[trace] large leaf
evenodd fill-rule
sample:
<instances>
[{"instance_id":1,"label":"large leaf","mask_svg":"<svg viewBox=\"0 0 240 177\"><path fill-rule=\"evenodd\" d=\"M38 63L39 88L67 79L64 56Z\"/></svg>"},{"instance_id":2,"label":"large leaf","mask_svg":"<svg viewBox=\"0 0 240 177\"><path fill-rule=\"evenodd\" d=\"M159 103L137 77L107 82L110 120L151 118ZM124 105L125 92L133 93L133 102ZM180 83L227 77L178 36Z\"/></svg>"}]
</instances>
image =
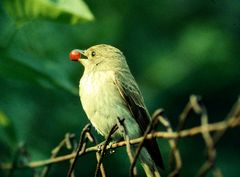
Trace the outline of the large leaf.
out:
<instances>
[{"instance_id":1,"label":"large leaf","mask_svg":"<svg viewBox=\"0 0 240 177\"><path fill-rule=\"evenodd\" d=\"M56 21L60 21L76 23L79 22L93 19L93 16L86 5L82 0L54 0L4 0L4 6L0 6L0 51L0 73L5 77L10 77L19 80L25 80L46 87L56 87L71 92L69 93L77 94L77 84L70 83L69 74L72 68L72 67L68 59L68 53L71 48L72 38L70 37L72 28L61 23L50 23L42 19L48 19ZM12 19L19 24L32 19L37 19L17 29ZM6 15L5 11L9 14L12 18ZM62 35L64 30L64 35Z\"/></svg>"},{"instance_id":2,"label":"large leaf","mask_svg":"<svg viewBox=\"0 0 240 177\"><path fill-rule=\"evenodd\" d=\"M29 82L33 84L39 85L46 88L56 88L64 90L72 94L77 95L78 93L78 87L73 85L70 82L65 73L64 68L63 69L58 65L54 66L55 73L51 73L48 69L44 68L42 70L38 67L36 65L32 65L27 63L26 60L21 61L21 58L16 57L15 59L11 58L5 54L4 59L0 59L0 75L17 80L19 80ZM41 62L36 59L35 63L43 65L47 63L49 61L43 61ZM31 60L33 56L29 55L30 56L26 58L30 60ZM57 72L57 75L61 75L61 77L54 77L54 76ZM7 59L7 62L3 61ZM63 70L61 73L61 69Z\"/></svg>"},{"instance_id":3,"label":"large leaf","mask_svg":"<svg viewBox=\"0 0 240 177\"><path fill-rule=\"evenodd\" d=\"M35 18L41 18L54 20L58 20L66 22L69 22L74 24L83 21L88 21L93 20L93 16L88 7L82 0L4 0L4 6L7 12L10 16L14 18L17 23L22 23Z\"/></svg>"},{"instance_id":4,"label":"large leaf","mask_svg":"<svg viewBox=\"0 0 240 177\"><path fill-rule=\"evenodd\" d=\"M46 87L51 88L53 87L62 89L74 94L77 94L77 84L73 84L70 79L73 68L78 66L73 64L68 59L68 53L75 46L71 37L73 28L71 26L61 23L50 23L45 20L39 20L37 19L17 29L11 18L4 13L0 5L0 27L1 25L0 34L0 75L7 78L12 78L18 80L23 80Z\"/></svg>"}]
</instances>

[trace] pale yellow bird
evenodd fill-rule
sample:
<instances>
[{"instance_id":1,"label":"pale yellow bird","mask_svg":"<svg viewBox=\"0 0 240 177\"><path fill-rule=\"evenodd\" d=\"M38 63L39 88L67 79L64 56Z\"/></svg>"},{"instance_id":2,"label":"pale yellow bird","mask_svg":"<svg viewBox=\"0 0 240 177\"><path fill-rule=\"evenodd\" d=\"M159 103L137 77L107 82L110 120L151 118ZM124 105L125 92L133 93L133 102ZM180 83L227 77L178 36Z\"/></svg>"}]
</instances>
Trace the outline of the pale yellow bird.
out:
<instances>
[{"instance_id":1,"label":"pale yellow bird","mask_svg":"<svg viewBox=\"0 0 240 177\"><path fill-rule=\"evenodd\" d=\"M123 53L118 49L109 45L102 44L91 47L86 50L81 50L75 49L75 52L79 52L86 57L84 58L80 58L80 53L77 60L84 66L84 73L80 81L79 90L80 97L83 108L92 124L100 134L106 137L113 126L118 122L118 118L124 118L124 124L131 139L142 136L150 121L150 116L144 103L142 95L135 80L130 71ZM146 141L140 155L141 163L147 176L150 177L155 177L160 176L159 172L159 168L164 168L162 159L156 140L152 139ZM123 136L121 131L117 131L113 137L123 137Z\"/></svg>"}]
</instances>

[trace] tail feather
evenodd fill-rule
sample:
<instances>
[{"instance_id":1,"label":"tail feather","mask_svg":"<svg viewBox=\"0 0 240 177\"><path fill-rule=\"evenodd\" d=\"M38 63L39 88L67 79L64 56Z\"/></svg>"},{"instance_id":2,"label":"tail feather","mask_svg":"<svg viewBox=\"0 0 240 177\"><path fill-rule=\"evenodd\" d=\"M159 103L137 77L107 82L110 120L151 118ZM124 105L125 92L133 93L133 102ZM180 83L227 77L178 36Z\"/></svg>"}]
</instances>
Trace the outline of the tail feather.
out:
<instances>
[{"instance_id":1,"label":"tail feather","mask_svg":"<svg viewBox=\"0 0 240 177\"><path fill-rule=\"evenodd\" d=\"M151 157L151 158L155 163L155 165L159 168L163 169L163 170L165 169L164 166L163 160L159 149L155 138L154 139L148 140L145 141L145 145L143 146L145 146L147 151Z\"/></svg>"},{"instance_id":2,"label":"tail feather","mask_svg":"<svg viewBox=\"0 0 240 177\"><path fill-rule=\"evenodd\" d=\"M156 166L154 165L153 167L149 167L148 164L144 163L141 164L145 172L147 177L161 177L159 172Z\"/></svg>"},{"instance_id":3,"label":"tail feather","mask_svg":"<svg viewBox=\"0 0 240 177\"><path fill-rule=\"evenodd\" d=\"M147 177L161 177L159 171L159 170L154 161L151 157L151 156L148 152L146 148L144 147L141 151L140 156L141 164L145 172Z\"/></svg>"}]
</instances>

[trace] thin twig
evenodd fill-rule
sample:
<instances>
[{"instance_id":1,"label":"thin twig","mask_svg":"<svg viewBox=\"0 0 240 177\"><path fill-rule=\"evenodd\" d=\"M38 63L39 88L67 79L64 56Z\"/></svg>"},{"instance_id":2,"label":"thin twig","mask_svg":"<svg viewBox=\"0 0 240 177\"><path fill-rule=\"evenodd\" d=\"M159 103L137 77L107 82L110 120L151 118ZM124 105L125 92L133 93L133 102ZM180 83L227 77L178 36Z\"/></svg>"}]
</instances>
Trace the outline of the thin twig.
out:
<instances>
[{"instance_id":1,"label":"thin twig","mask_svg":"<svg viewBox=\"0 0 240 177\"><path fill-rule=\"evenodd\" d=\"M200 114L200 116L202 128L205 131L202 131L202 136L205 142L206 147L207 151L207 159L204 163L200 168L197 175L198 177L202 177L206 175L208 171L214 167L214 164L216 156L216 151L214 147L214 143L212 138L207 128L206 129L206 125L208 125L208 118L207 111L205 107L201 101L200 99L201 98L194 95L193 94L190 98L190 101L193 109L195 113Z\"/></svg>"},{"instance_id":2,"label":"thin twig","mask_svg":"<svg viewBox=\"0 0 240 177\"><path fill-rule=\"evenodd\" d=\"M168 139L170 147L172 151L170 155L170 162L174 162L175 166L171 168L172 170L169 175L169 177L175 177L179 175L182 164L180 153L177 147L177 143L180 138L193 136L201 134L205 143L207 155L206 161L203 164L198 172L198 177L203 177L211 170L214 177L223 177L220 169L216 167L215 161L216 157L216 144L228 129L240 126L240 97L225 120L220 122L209 124L208 119L207 111L205 107L198 96L192 95L179 118L179 122L176 132L173 131L171 125L166 116L164 116L162 110L157 110L152 117L153 117L142 137L130 140L127 129L124 124L124 119L119 121L111 130L103 143L97 144L97 141L90 131L90 125L88 124L82 131L77 150L67 155L56 157L64 145L69 149L74 149L72 143L71 139L75 135L66 134L66 136L53 151L50 159L41 161L29 162L29 158L26 149L20 150L13 163L0 163L0 169L9 170L9 176L13 175L14 170L22 168L31 168L31 169L38 167L45 166L40 177L45 177L47 174L52 164L68 160L70 160L70 167L68 173L68 177L74 177L74 173L73 171L78 157L89 152L96 152L97 165L95 173L95 177L98 177L100 171L102 177L107 177L102 163L106 150L126 146L127 153L131 164L130 169L130 176L137 176L136 166L136 162L138 158L146 140L158 138ZM197 126L189 129L184 129L185 127L186 121L192 111L200 116L201 126ZM125 140L108 145L111 139L111 137L118 128L122 133ZM166 132L159 131L155 132L153 127L160 121L167 130ZM135 145L138 144L135 154L133 155L130 145ZM95 146L87 148L87 141L94 142ZM34 177L38 177L38 173L34 173ZM32 171L36 172L35 169Z\"/></svg>"},{"instance_id":3,"label":"thin twig","mask_svg":"<svg viewBox=\"0 0 240 177\"><path fill-rule=\"evenodd\" d=\"M98 161L95 173L95 177L98 177L99 173L100 166L101 166L104 154L107 148L107 146L111 139L112 133L113 135L118 128L117 124L115 124L110 131L107 137L106 138L106 139L101 150L101 153L99 158ZM99 151L99 146L98 149Z\"/></svg>"},{"instance_id":4,"label":"thin twig","mask_svg":"<svg viewBox=\"0 0 240 177\"><path fill-rule=\"evenodd\" d=\"M106 177L105 169L104 168L103 163L101 163L100 162L100 157L101 155L97 150L96 155L97 163L100 163L100 171L102 176L102 177Z\"/></svg>"},{"instance_id":5,"label":"thin twig","mask_svg":"<svg viewBox=\"0 0 240 177\"><path fill-rule=\"evenodd\" d=\"M159 131L151 133L150 133L144 138L145 137L141 137L134 139L130 140L130 144L136 144L140 143L144 139L160 138L167 139L172 139L190 137L200 134L205 131L214 132L220 131L240 126L240 117L236 118L235 117L227 120L222 121L214 123L209 123L203 130L202 126L198 126L180 131L181 132L167 132ZM75 157L77 153L75 152L73 153L56 157L57 158L31 162L27 164L21 164L15 167L16 168L35 168L51 164L62 162L71 159ZM87 153L99 151L99 147L98 145L87 148L84 152L79 152L78 156L80 156ZM114 149L119 147L126 146L126 141L119 141L121 142L114 143L110 146L109 146L105 149ZM0 163L0 168L6 170L13 168L12 164L10 163Z\"/></svg>"},{"instance_id":6,"label":"thin twig","mask_svg":"<svg viewBox=\"0 0 240 177\"><path fill-rule=\"evenodd\" d=\"M124 138L124 139L126 142L126 149L130 162L130 164L132 164L134 159L130 145L130 140L127 129L124 123L124 121L121 121L118 117L118 126L121 131L122 131ZM137 172L136 165L133 170L133 176L136 176L137 174Z\"/></svg>"},{"instance_id":7,"label":"thin twig","mask_svg":"<svg viewBox=\"0 0 240 177\"><path fill-rule=\"evenodd\" d=\"M86 132L86 136L89 140L89 141L94 143L96 146L98 143L98 141L97 140L90 131L88 132ZM106 177L105 169L104 168L103 163L101 163L100 168L101 175L102 177ZM100 155L99 151L97 151L96 154L96 159L99 164Z\"/></svg>"},{"instance_id":8,"label":"thin twig","mask_svg":"<svg viewBox=\"0 0 240 177\"><path fill-rule=\"evenodd\" d=\"M181 158L180 153L177 147L176 139L169 139L169 144L172 150L171 156L174 157L175 165L175 167L168 176L169 177L174 177L178 175L180 170L182 166L182 162ZM168 130L166 131L172 133L173 131L170 123L167 118L164 117L163 114L159 114L158 117L159 121L163 124L162 125Z\"/></svg>"},{"instance_id":9,"label":"thin twig","mask_svg":"<svg viewBox=\"0 0 240 177\"><path fill-rule=\"evenodd\" d=\"M75 135L74 134L66 133L66 134L63 140L52 150L50 159L54 159L56 156L57 158L57 156L61 149L65 146L69 149L72 147L69 147L69 143L68 142L72 140L69 140L75 138ZM47 165L43 168L43 169L40 175L40 177L44 177L47 176L48 173L51 167L51 164Z\"/></svg>"},{"instance_id":10,"label":"thin twig","mask_svg":"<svg viewBox=\"0 0 240 177\"><path fill-rule=\"evenodd\" d=\"M182 166L181 158L180 156L180 152L177 150L176 152L175 148L171 148L171 151L169 157L169 164L171 169L173 169L172 173L169 175L173 175L173 176L178 174ZM177 126L176 133L178 133L185 128L186 120L190 113L192 109L192 107L190 101L189 101L184 108L178 119L179 121ZM177 137L172 145L173 147L177 147L179 137Z\"/></svg>"},{"instance_id":11,"label":"thin twig","mask_svg":"<svg viewBox=\"0 0 240 177\"><path fill-rule=\"evenodd\" d=\"M26 145L25 143L20 143L14 155L13 161L12 165L13 163L13 168L11 168L7 175L8 177L12 177L14 175L14 171L16 170L18 165L20 164L24 165L28 163L29 163L29 154L27 150ZM34 176L36 175L35 172L35 170L33 170Z\"/></svg>"},{"instance_id":12,"label":"thin twig","mask_svg":"<svg viewBox=\"0 0 240 177\"><path fill-rule=\"evenodd\" d=\"M235 104L233 106L231 110L226 119L235 118L239 118L240 116L240 97L239 97ZM216 145L218 142L222 137L225 133L226 130L224 130L216 132L213 136L214 144Z\"/></svg>"},{"instance_id":13,"label":"thin twig","mask_svg":"<svg viewBox=\"0 0 240 177\"><path fill-rule=\"evenodd\" d=\"M223 177L223 176L220 169L216 167L215 166L212 172L213 176L216 177Z\"/></svg>"},{"instance_id":14,"label":"thin twig","mask_svg":"<svg viewBox=\"0 0 240 177\"><path fill-rule=\"evenodd\" d=\"M188 103L187 103L179 117L179 122L177 128L177 130L178 132L182 130L183 129L184 129L186 122L186 120L190 113L192 109L192 104L191 106L190 99Z\"/></svg>"},{"instance_id":15,"label":"thin twig","mask_svg":"<svg viewBox=\"0 0 240 177\"><path fill-rule=\"evenodd\" d=\"M143 137L141 137L142 140L140 142L137 148L132 162L130 168L130 175L133 176L134 176L134 169L138 158L140 154L140 153L145 141L146 140L148 135L153 128L157 122L158 118L157 120L158 117L156 116L154 117L153 117L145 131ZM154 133L152 132L150 135L151 135Z\"/></svg>"},{"instance_id":16,"label":"thin twig","mask_svg":"<svg viewBox=\"0 0 240 177\"><path fill-rule=\"evenodd\" d=\"M79 152L82 150L85 139L85 136L86 132L89 132L91 127L91 124L87 124L83 129L81 133L79 142L75 156L73 159L73 161L72 161L69 169L67 175L69 177L71 177L71 175L75 166L78 156Z\"/></svg>"},{"instance_id":17,"label":"thin twig","mask_svg":"<svg viewBox=\"0 0 240 177\"><path fill-rule=\"evenodd\" d=\"M19 158L20 154L20 150L21 146L19 147L18 148L16 152L15 151L14 157L12 163L12 168L9 169L9 171L7 175L7 177L12 177L14 173L14 170L17 169L17 165Z\"/></svg>"}]
</instances>

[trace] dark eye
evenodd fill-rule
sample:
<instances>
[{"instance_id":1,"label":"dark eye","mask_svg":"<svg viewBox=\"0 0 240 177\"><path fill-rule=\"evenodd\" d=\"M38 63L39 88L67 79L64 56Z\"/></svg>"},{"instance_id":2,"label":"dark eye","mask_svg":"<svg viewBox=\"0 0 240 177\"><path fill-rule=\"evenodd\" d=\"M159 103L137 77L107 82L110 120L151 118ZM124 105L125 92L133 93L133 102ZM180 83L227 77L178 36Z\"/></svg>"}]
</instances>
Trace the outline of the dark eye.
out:
<instances>
[{"instance_id":1,"label":"dark eye","mask_svg":"<svg viewBox=\"0 0 240 177\"><path fill-rule=\"evenodd\" d=\"M93 51L91 54L93 58L96 54L97 53Z\"/></svg>"}]
</instances>

